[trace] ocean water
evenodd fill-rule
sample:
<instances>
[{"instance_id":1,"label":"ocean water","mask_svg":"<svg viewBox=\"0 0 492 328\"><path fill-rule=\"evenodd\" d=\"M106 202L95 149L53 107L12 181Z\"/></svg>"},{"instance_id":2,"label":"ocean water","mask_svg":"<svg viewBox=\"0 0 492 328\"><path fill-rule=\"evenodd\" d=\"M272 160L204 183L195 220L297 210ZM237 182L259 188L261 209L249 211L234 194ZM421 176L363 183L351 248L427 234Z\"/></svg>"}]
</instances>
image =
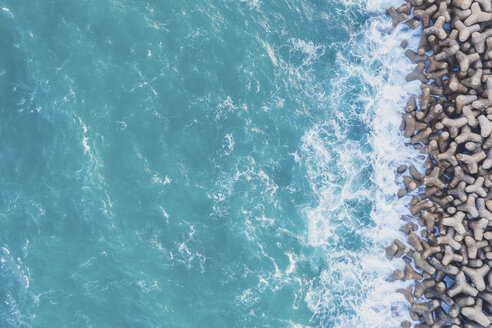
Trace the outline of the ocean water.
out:
<instances>
[{"instance_id":1,"label":"ocean water","mask_svg":"<svg viewBox=\"0 0 492 328\"><path fill-rule=\"evenodd\" d=\"M0 327L395 327L407 316L404 299L393 291L404 283L387 283L386 278L399 264L385 261L383 247L398 235L399 215L406 213L405 200L394 199L397 186L394 172L397 164L418 160L416 154L406 148L398 130L401 112L409 93L417 91L417 84L406 84L402 75L412 70L399 45L404 38L415 48L416 33L401 27L392 31L384 9L403 1L367 0L275 0L110 0L5 0L0 3L0 141Z\"/></svg>"}]
</instances>

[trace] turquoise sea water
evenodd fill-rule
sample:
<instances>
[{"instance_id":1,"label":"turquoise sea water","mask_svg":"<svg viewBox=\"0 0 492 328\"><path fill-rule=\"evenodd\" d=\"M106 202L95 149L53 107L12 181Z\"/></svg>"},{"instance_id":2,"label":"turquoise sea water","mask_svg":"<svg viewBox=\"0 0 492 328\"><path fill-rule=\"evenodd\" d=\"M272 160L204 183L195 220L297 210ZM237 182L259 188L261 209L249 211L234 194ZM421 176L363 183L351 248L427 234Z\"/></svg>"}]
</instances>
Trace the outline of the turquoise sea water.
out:
<instances>
[{"instance_id":1,"label":"turquoise sea water","mask_svg":"<svg viewBox=\"0 0 492 328\"><path fill-rule=\"evenodd\" d=\"M384 280L393 267L382 256L381 249L395 234L400 204L393 206L395 160L403 153L397 131L400 106L404 101L403 80L393 72L412 69L404 60L397 36L387 34L389 19L383 15L385 6L399 1L229 0L29 0L2 0L0 18L0 327L394 327L404 315L402 300Z\"/></svg>"}]
</instances>

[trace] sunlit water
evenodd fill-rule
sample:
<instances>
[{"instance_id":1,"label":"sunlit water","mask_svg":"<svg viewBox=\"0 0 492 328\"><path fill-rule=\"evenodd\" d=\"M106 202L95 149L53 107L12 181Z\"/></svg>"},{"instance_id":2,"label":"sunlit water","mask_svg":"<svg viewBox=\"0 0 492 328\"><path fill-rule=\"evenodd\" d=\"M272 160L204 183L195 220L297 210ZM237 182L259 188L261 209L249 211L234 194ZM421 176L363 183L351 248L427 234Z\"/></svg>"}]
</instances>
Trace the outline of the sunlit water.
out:
<instances>
[{"instance_id":1,"label":"sunlit water","mask_svg":"<svg viewBox=\"0 0 492 328\"><path fill-rule=\"evenodd\" d=\"M384 281L397 265L384 259L383 247L398 235L399 216L406 211L404 200L396 201L395 166L416 156L403 145L398 129L402 109L409 92L416 92L417 84L405 84L403 75L412 69L398 44L405 37L415 47L415 37L405 27L388 34L390 23L383 10L402 1L214 0L197 1L137 0L3 0L0 15L0 139L0 327L394 327L407 317L403 297L393 292L399 285Z\"/></svg>"}]
</instances>

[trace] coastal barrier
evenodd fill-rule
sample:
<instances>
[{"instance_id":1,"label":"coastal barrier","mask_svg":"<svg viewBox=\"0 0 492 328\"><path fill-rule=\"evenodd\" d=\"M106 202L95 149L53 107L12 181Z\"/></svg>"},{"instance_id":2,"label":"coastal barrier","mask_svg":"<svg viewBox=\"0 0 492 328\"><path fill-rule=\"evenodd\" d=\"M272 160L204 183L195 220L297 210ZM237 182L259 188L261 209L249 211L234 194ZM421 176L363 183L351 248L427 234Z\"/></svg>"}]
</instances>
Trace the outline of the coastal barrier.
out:
<instances>
[{"instance_id":1,"label":"coastal barrier","mask_svg":"<svg viewBox=\"0 0 492 328\"><path fill-rule=\"evenodd\" d=\"M426 156L423 171L412 165L401 165L396 171L403 176L404 185L398 192L399 197L410 196L410 216L401 217L405 224L400 228L407 236L406 243L397 239L385 249L388 259L401 258L405 261L404 269L395 271L389 279L413 281L407 288L397 290L408 299L410 316L415 322L414 327L492 327L492 171L492 0L408 0L402 6L386 9L394 25L405 24L411 29L423 28L418 49L407 49L405 53L416 69L406 77L407 82L420 81L420 94L411 97L406 105L401 127L403 135L409 139L409 144ZM412 322L403 321L401 327L412 327ZM407 48L407 42L403 41L401 46Z\"/></svg>"}]
</instances>

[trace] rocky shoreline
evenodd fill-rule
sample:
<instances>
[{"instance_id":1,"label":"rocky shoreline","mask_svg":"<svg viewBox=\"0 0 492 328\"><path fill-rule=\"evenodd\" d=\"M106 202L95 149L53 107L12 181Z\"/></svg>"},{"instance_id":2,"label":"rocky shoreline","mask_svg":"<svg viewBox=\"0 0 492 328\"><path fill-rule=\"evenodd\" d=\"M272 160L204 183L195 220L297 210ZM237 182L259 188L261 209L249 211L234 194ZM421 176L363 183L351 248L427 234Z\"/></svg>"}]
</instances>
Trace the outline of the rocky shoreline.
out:
<instances>
[{"instance_id":1,"label":"rocky shoreline","mask_svg":"<svg viewBox=\"0 0 492 328\"><path fill-rule=\"evenodd\" d=\"M398 168L398 173L403 175L404 188L399 190L398 197L411 196L410 211L412 215L401 218L407 222L400 228L407 236L407 244L397 240L385 249L389 259L402 258L405 262L404 270L396 270L389 279L413 281L408 288L398 290L410 303L409 311L416 327L492 327L492 123L492 0L408 0L404 5L386 10L395 26L401 23L413 29L422 26L423 30L417 51L406 49L406 55L417 67L406 77L407 81L421 81L421 95L411 97L406 105L401 128L409 143L426 156L423 172L419 172L416 167L403 165ZM411 327L412 323L404 321L401 327ZM404 40L401 47L408 47Z\"/></svg>"}]
</instances>

